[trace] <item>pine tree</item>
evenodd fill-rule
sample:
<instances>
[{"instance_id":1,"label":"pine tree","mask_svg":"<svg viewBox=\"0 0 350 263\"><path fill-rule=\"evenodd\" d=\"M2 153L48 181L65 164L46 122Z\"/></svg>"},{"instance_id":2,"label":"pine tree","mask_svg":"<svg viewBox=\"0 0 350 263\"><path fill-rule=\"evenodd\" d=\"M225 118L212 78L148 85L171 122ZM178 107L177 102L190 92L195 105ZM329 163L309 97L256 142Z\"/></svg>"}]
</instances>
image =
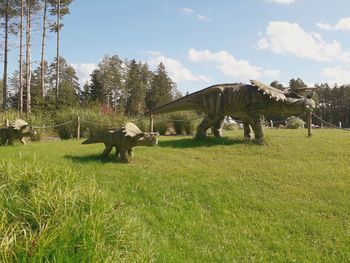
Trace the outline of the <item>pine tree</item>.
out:
<instances>
[{"instance_id":1,"label":"pine tree","mask_svg":"<svg viewBox=\"0 0 350 263\"><path fill-rule=\"evenodd\" d=\"M7 100L8 96L8 55L9 47L8 43L9 39L9 36L13 27L11 24L11 19L17 15L18 13L18 5L17 1L11 0L4 0L0 2L0 18L3 18L4 22L2 23L1 24L4 29L4 68L2 84L2 107L4 111L7 110L8 102Z\"/></svg>"},{"instance_id":2,"label":"pine tree","mask_svg":"<svg viewBox=\"0 0 350 263\"><path fill-rule=\"evenodd\" d=\"M54 102L56 108L61 108L67 106L77 106L79 103L80 90L77 76L75 71L73 67L68 64L64 58L60 57L59 60L60 61L59 68L60 76L59 80L59 84L60 96L58 101L56 101L56 83L57 79L56 75L57 71L57 58L52 62L48 68L48 79L50 83L50 88L47 95L48 102L50 108L52 108Z\"/></svg>"},{"instance_id":3,"label":"pine tree","mask_svg":"<svg viewBox=\"0 0 350 263\"><path fill-rule=\"evenodd\" d=\"M149 110L151 110L159 106L167 103L173 100L174 95L176 90L175 85L168 75L165 68L164 64L160 63L156 71L153 75L151 82L150 87L147 93L146 100L146 105Z\"/></svg>"},{"instance_id":4,"label":"pine tree","mask_svg":"<svg viewBox=\"0 0 350 263\"><path fill-rule=\"evenodd\" d=\"M124 107L123 99L125 95L124 74L123 61L116 55L109 57L110 56L105 56L98 66L98 69L94 70L91 76L91 83L89 88L91 95L91 100L99 102L101 104L107 105L108 108L112 107L115 111L117 107L121 108Z\"/></svg>"},{"instance_id":5,"label":"pine tree","mask_svg":"<svg viewBox=\"0 0 350 263\"><path fill-rule=\"evenodd\" d=\"M128 66L128 70L126 79L125 83L128 94L127 100L126 113L127 115L132 116L143 114L146 108L145 105L145 101L146 89L147 83L145 79L142 79L141 69L143 64L138 63L133 59Z\"/></svg>"},{"instance_id":6,"label":"pine tree","mask_svg":"<svg viewBox=\"0 0 350 263\"><path fill-rule=\"evenodd\" d=\"M57 37L56 38L56 61L57 59L56 68L56 78L55 93L56 107L60 106L59 105L59 101L60 71L60 31L63 26L61 22L63 16L70 13L69 10L69 6L72 2L74 0L49 0L49 3L55 8L52 8L50 12L51 14L56 16L56 22L52 24L51 25L51 31L55 32Z\"/></svg>"}]
</instances>

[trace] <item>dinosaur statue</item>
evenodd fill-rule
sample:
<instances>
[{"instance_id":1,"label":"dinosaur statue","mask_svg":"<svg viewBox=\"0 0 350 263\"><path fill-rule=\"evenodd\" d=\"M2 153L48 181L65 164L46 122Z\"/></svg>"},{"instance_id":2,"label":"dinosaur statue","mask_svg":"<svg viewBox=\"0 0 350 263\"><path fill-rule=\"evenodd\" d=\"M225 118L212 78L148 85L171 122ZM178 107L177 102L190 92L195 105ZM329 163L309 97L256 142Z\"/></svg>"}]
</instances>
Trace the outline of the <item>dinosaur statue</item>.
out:
<instances>
[{"instance_id":1,"label":"dinosaur statue","mask_svg":"<svg viewBox=\"0 0 350 263\"><path fill-rule=\"evenodd\" d=\"M241 84L239 83L214 85L183 97L179 99L159 107L146 113L146 115L152 115L163 114L176 111L193 110L204 112L206 115L198 127L196 137L201 138L206 137L206 132L210 127L215 137L222 137L222 128L225 116L243 120L244 134L244 138L252 138L252 129L256 140L262 143L264 138L261 121L261 116L268 116L272 114L291 115L304 112L306 110L311 110L315 107L315 103L312 99L312 95L302 96L293 91L282 91L255 80L250 80L251 84Z\"/></svg>"},{"instance_id":2,"label":"dinosaur statue","mask_svg":"<svg viewBox=\"0 0 350 263\"><path fill-rule=\"evenodd\" d=\"M18 139L21 143L25 145L26 144L25 137L30 137L32 138L37 135L37 134L36 130L31 127L26 121L20 119L16 119L13 123L11 123L9 127L1 128L0 129L0 144L3 145L13 145L13 141Z\"/></svg>"},{"instance_id":3,"label":"dinosaur statue","mask_svg":"<svg viewBox=\"0 0 350 263\"><path fill-rule=\"evenodd\" d=\"M105 158L111 151L114 146L116 149L116 157L120 157L122 161L127 162L134 156L133 147L138 146L153 146L157 144L157 139L156 134L152 133L145 133L140 130L135 124L129 122L129 123L124 124L123 128L110 130L97 134L86 140L81 144L103 143L105 144L105 148L102 154Z\"/></svg>"}]
</instances>

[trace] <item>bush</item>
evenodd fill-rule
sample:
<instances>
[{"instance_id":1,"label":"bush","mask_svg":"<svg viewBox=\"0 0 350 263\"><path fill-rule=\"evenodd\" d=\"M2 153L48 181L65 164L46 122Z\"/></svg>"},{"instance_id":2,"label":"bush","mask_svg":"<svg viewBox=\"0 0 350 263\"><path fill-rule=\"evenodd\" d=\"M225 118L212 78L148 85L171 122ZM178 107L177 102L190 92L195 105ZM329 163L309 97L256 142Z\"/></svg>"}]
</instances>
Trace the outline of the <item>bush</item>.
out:
<instances>
[{"instance_id":1,"label":"bush","mask_svg":"<svg viewBox=\"0 0 350 263\"><path fill-rule=\"evenodd\" d=\"M165 135L166 132L170 122L167 120L163 119L163 117L161 118L154 118L153 129L154 132L159 132L160 135Z\"/></svg>"},{"instance_id":2,"label":"bush","mask_svg":"<svg viewBox=\"0 0 350 263\"><path fill-rule=\"evenodd\" d=\"M292 117L287 118L287 122L286 127L289 129L293 129L304 128L304 126L305 122L301 119L297 117L292 116Z\"/></svg>"},{"instance_id":3,"label":"bush","mask_svg":"<svg viewBox=\"0 0 350 263\"><path fill-rule=\"evenodd\" d=\"M102 192L97 190L96 183L69 168L47 169L48 165L40 163L18 165L11 162L0 162L0 209L1 213L0 222L0 262L98 262L102 260L106 262L120 262L131 261L146 252L144 260L153 252L139 251L142 246L140 239L134 234L135 230L130 217L124 213L122 208L109 202Z\"/></svg>"},{"instance_id":4,"label":"bush","mask_svg":"<svg viewBox=\"0 0 350 263\"><path fill-rule=\"evenodd\" d=\"M98 108L94 109L76 109L72 108L67 110L58 112L54 118L55 125L59 125L68 121L72 121L69 123L55 128L57 131L61 139L68 139L76 137L77 129L77 117L80 116L80 131L81 135L88 137L111 128L117 128L121 127L123 123L127 120L125 116L110 114L101 114Z\"/></svg>"}]
</instances>

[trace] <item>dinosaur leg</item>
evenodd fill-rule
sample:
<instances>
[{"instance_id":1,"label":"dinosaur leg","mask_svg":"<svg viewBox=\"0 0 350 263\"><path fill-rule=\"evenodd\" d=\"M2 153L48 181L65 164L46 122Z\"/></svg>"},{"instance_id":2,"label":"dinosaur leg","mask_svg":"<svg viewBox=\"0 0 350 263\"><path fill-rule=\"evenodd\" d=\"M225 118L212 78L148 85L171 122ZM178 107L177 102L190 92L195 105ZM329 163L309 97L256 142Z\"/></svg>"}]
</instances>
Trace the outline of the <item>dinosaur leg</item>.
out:
<instances>
[{"instance_id":1,"label":"dinosaur leg","mask_svg":"<svg viewBox=\"0 0 350 263\"><path fill-rule=\"evenodd\" d=\"M27 144L23 136L20 140L20 142L24 145L26 145Z\"/></svg>"},{"instance_id":2,"label":"dinosaur leg","mask_svg":"<svg viewBox=\"0 0 350 263\"><path fill-rule=\"evenodd\" d=\"M105 144L105 148L102 154L103 157L107 157L111 151L112 150L112 146L106 145Z\"/></svg>"},{"instance_id":3,"label":"dinosaur leg","mask_svg":"<svg viewBox=\"0 0 350 263\"><path fill-rule=\"evenodd\" d=\"M259 144L263 144L264 140L264 137L262 127L261 119L259 117L251 122L251 125L253 129L255 135L255 139Z\"/></svg>"},{"instance_id":4,"label":"dinosaur leg","mask_svg":"<svg viewBox=\"0 0 350 263\"><path fill-rule=\"evenodd\" d=\"M207 117L205 117L197 128L197 130L196 137L201 139L206 137L206 132L209 128L213 126L217 120Z\"/></svg>"},{"instance_id":5,"label":"dinosaur leg","mask_svg":"<svg viewBox=\"0 0 350 263\"><path fill-rule=\"evenodd\" d=\"M6 136L2 136L4 137L1 137L1 145L5 145L7 140Z\"/></svg>"},{"instance_id":6,"label":"dinosaur leg","mask_svg":"<svg viewBox=\"0 0 350 263\"><path fill-rule=\"evenodd\" d=\"M128 162L129 160L127 154L127 150L123 148L121 149L120 150L120 156L122 161L124 162Z\"/></svg>"},{"instance_id":7,"label":"dinosaur leg","mask_svg":"<svg viewBox=\"0 0 350 263\"><path fill-rule=\"evenodd\" d=\"M250 139L248 140L252 139L252 130L250 126L248 121L244 120L243 122L244 134L244 138L246 139Z\"/></svg>"},{"instance_id":8,"label":"dinosaur leg","mask_svg":"<svg viewBox=\"0 0 350 263\"><path fill-rule=\"evenodd\" d=\"M216 122L215 123L212 127L212 132L215 137L222 137L222 129L224 122L224 118L225 117L221 118Z\"/></svg>"},{"instance_id":9,"label":"dinosaur leg","mask_svg":"<svg viewBox=\"0 0 350 263\"><path fill-rule=\"evenodd\" d=\"M133 158L134 156L133 147L132 147L127 150L129 158Z\"/></svg>"},{"instance_id":10,"label":"dinosaur leg","mask_svg":"<svg viewBox=\"0 0 350 263\"><path fill-rule=\"evenodd\" d=\"M116 151L115 155L117 159L118 158L120 157L120 152L118 147L115 147Z\"/></svg>"}]
</instances>

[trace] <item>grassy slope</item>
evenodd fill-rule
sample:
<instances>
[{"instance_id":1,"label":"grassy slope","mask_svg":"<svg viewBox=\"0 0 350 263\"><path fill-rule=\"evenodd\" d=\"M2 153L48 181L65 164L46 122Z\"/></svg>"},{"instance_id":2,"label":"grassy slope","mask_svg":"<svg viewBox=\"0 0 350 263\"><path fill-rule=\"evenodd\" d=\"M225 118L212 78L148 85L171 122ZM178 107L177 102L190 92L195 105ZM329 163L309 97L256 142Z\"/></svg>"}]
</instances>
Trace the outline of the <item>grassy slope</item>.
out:
<instances>
[{"instance_id":1,"label":"grassy slope","mask_svg":"<svg viewBox=\"0 0 350 263\"><path fill-rule=\"evenodd\" d=\"M211 262L256 261L337 262L350 260L350 132L334 130L315 130L313 138L306 138L306 130L266 130L267 145L261 146L243 142L241 131L229 133L227 138L220 140L209 138L206 142L195 141L187 137L162 137L157 148L136 148L134 160L128 164L116 163L112 156L107 160L100 159L98 155L103 149L102 145L80 145L78 141L34 143L26 147L0 147L0 154L2 158L32 162L37 159L51 167L69 166L80 171L87 179L95 178L100 188L108 197L108 201L127 210L130 215L135 216L143 227L136 230L155 253L158 261L177 262L182 261Z\"/></svg>"}]
</instances>

